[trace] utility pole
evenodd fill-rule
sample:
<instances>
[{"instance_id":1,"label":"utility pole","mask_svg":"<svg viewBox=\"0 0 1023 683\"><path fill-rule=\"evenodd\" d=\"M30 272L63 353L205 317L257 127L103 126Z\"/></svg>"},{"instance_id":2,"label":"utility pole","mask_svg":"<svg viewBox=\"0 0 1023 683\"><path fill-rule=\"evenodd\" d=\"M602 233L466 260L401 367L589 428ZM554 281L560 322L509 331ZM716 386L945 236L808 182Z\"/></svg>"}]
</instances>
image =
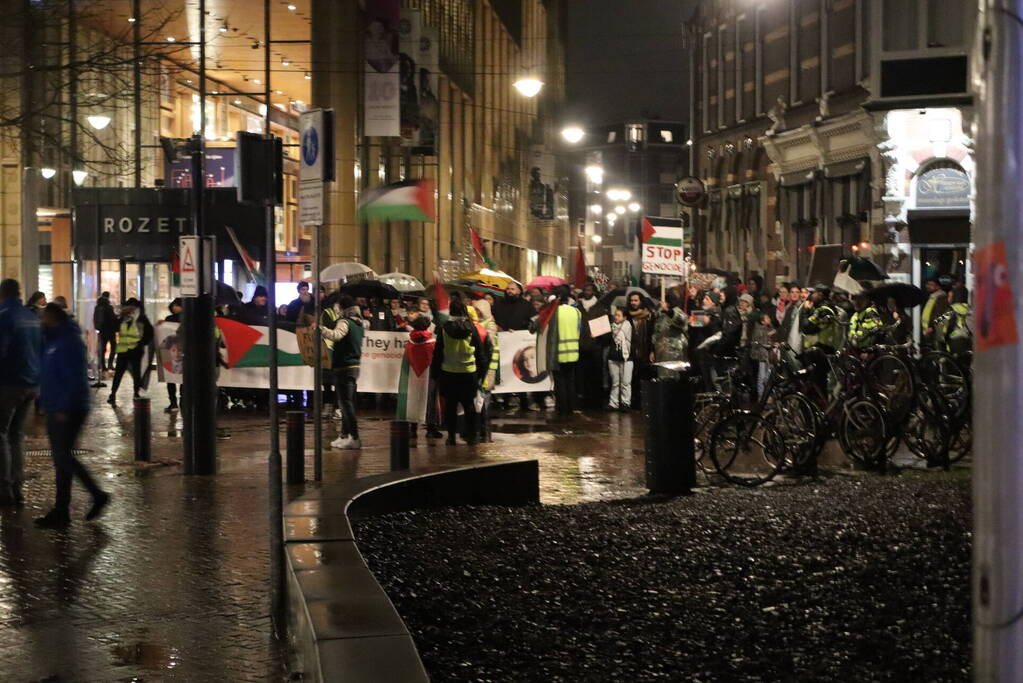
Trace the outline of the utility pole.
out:
<instances>
[{"instance_id":1,"label":"utility pole","mask_svg":"<svg viewBox=\"0 0 1023 683\"><path fill-rule=\"evenodd\" d=\"M976 681L1012 683L1023 680L1023 499L1023 454L1021 448L1020 407L1023 403L1023 346L1019 342L1018 322L1023 311L1016 305L1023 280L1023 195L1010 187L1017 181L1023 157L1023 0L984 0L978 20L981 30L973 54L978 111L976 209L973 227L977 353L974 358L973 475L973 560L974 676ZM1003 288L1013 294L1000 299L995 291Z\"/></svg>"},{"instance_id":2,"label":"utility pole","mask_svg":"<svg viewBox=\"0 0 1023 683\"><path fill-rule=\"evenodd\" d=\"M209 271L213 259L207 259L207 251L210 247L205 240L205 201L206 65L206 23L205 0L199 0L198 10L199 88L200 123L198 132L190 140L193 234L199 238L194 261L199 285L198 296L185 296L183 316L185 332L184 380L182 387L184 462L186 474L215 474L217 462L216 453L216 421L217 389L214 372L216 359L214 320L214 288L212 275Z\"/></svg>"}]
</instances>

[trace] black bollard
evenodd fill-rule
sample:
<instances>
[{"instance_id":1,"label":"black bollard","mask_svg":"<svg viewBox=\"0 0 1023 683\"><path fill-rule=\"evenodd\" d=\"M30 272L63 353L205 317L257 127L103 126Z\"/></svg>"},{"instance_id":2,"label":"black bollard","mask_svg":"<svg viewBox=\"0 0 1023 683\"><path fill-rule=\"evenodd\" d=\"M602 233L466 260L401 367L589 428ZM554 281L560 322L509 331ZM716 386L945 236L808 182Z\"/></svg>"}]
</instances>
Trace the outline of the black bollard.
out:
<instances>
[{"instance_id":1,"label":"black bollard","mask_svg":"<svg viewBox=\"0 0 1023 683\"><path fill-rule=\"evenodd\" d=\"M304 411L288 411L286 419L287 428L286 439L286 480L288 485L304 483L305 474L304 456L305 452L304 445L305 415Z\"/></svg>"},{"instance_id":2,"label":"black bollard","mask_svg":"<svg viewBox=\"0 0 1023 683\"><path fill-rule=\"evenodd\" d=\"M136 462L151 462L151 422L150 399L146 398L136 397L133 402L134 430L134 458Z\"/></svg>"},{"instance_id":3,"label":"black bollard","mask_svg":"<svg viewBox=\"0 0 1023 683\"><path fill-rule=\"evenodd\" d=\"M391 422L390 445L390 457L391 471L406 470L410 468L410 429L411 423L404 421L395 420Z\"/></svg>"},{"instance_id":4,"label":"black bollard","mask_svg":"<svg viewBox=\"0 0 1023 683\"><path fill-rule=\"evenodd\" d=\"M645 458L647 487L652 494L667 494L674 495L688 493L695 485L695 466L693 432L693 390L686 378L674 379L661 378L642 380L643 404L645 423Z\"/></svg>"}]
</instances>

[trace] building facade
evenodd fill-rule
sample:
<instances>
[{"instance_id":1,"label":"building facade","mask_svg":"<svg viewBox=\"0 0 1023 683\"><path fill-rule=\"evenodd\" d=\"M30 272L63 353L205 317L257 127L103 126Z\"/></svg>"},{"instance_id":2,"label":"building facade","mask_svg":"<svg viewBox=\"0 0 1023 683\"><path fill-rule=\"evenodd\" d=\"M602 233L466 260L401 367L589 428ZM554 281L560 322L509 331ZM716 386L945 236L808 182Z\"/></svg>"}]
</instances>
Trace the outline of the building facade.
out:
<instances>
[{"instance_id":1,"label":"building facade","mask_svg":"<svg viewBox=\"0 0 1023 683\"><path fill-rule=\"evenodd\" d=\"M818 245L841 245L828 253L868 255L898 279L917 281L934 274L967 275L973 171L970 130L972 111L967 79L975 8L969 3L937 3L924 0L725 0L701 3L690 29L696 175L706 183L708 196L695 215L694 254L697 264L727 269L743 276L763 275L770 286L789 280L806 283Z\"/></svg>"},{"instance_id":2,"label":"building facade","mask_svg":"<svg viewBox=\"0 0 1023 683\"><path fill-rule=\"evenodd\" d=\"M571 156L571 213L573 224L587 254L588 263L616 282L639 278L637 235L641 216L680 217L674 189L677 180L687 174L689 152L687 124L679 121L638 119L587 128Z\"/></svg>"},{"instance_id":3,"label":"building facade","mask_svg":"<svg viewBox=\"0 0 1023 683\"><path fill-rule=\"evenodd\" d=\"M156 315L176 293L171 272L172 253L140 259L114 235L104 234L97 273L96 251L75 243L76 204L93 212L98 197L125 196L125 227L138 215L178 226L179 206L165 215L150 215L161 193L132 195L133 189L187 188L192 182L187 160L168 160L162 143L189 138L205 124L207 187L234 188L236 132L273 133L283 141L283 198L274 213L279 282L309 279L316 228L300 224L298 213L299 114L313 108L334 108L336 181L327 186L326 217L319 236L323 263L357 260L379 272L402 271L430 281L435 270L450 276L472 267L467 229L477 229L501 267L522 280L541 274L561 274L569 240L564 174L553 140L564 91L563 3L556 0L371 0L302 0L268 3L268 22L261 3L236 0L206 4L205 33L200 33L196 3L38 1L21 3L0 31L10 49L0 56L0 274L22 280L26 287L74 299L83 314L100 290L111 291L116 300L138 295ZM436 223L361 222L355 213L360 196L379 184L430 177L436 183ZM380 49L392 52L395 89L386 104L401 121L395 135L370 135L367 64L381 65ZM213 212L233 227L250 254L264 251L249 238L262 230L246 212L223 207ZM219 244L218 277L241 290L246 279L237 250ZM526 98L512 86L523 75L543 81L539 95ZM206 43L205 98L200 90L199 42ZM398 75L415 49L430 57ZM122 187L122 196L105 192Z\"/></svg>"}]
</instances>

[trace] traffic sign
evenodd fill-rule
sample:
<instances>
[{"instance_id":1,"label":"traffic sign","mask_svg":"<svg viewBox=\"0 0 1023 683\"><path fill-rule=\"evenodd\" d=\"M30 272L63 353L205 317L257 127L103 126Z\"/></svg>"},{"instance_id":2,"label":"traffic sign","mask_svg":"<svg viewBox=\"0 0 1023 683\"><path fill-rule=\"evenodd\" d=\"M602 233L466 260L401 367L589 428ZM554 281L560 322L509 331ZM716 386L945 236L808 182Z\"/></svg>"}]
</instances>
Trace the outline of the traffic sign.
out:
<instances>
[{"instance_id":1,"label":"traffic sign","mask_svg":"<svg viewBox=\"0 0 1023 683\"><path fill-rule=\"evenodd\" d=\"M180 294L184 297L196 297L200 295L200 285L198 269L199 247L199 236L181 236L179 240L179 246L181 270L180 277Z\"/></svg>"},{"instance_id":2,"label":"traffic sign","mask_svg":"<svg viewBox=\"0 0 1023 683\"><path fill-rule=\"evenodd\" d=\"M704 183L698 178L690 176L682 179L677 182L675 188L678 201L685 206L696 206L702 201L706 193L706 189Z\"/></svg>"},{"instance_id":3,"label":"traffic sign","mask_svg":"<svg viewBox=\"0 0 1023 683\"><path fill-rule=\"evenodd\" d=\"M323 206L324 202L323 181L302 181L299 186L299 223L303 226L314 226L323 225Z\"/></svg>"},{"instance_id":4,"label":"traffic sign","mask_svg":"<svg viewBox=\"0 0 1023 683\"><path fill-rule=\"evenodd\" d=\"M300 138L300 182L320 182L334 180L333 121L333 110L315 109L301 114L299 118Z\"/></svg>"}]
</instances>

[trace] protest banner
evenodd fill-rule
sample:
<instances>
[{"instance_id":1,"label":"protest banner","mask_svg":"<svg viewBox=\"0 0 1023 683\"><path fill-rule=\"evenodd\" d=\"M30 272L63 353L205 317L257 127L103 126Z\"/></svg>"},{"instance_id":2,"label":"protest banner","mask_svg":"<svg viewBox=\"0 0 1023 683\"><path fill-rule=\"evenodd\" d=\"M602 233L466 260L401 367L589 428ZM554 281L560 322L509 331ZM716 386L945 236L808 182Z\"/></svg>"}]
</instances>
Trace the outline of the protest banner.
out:
<instances>
[{"instance_id":1,"label":"protest banner","mask_svg":"<svg viewBox=\"0 0 1023 683\"><path fill-rule=\"evenodd\" d=\"M268 361L269 357L268 328L264 326L251 326L225 318L216 318L223 344L219 354L228 367L220 369L217 386L226 387L265 389L269 387ZM402 357L409 339L406 332L369 332L364 336L358 390L367 393L398 393ZM501 354L501 381L493 393L547 392L552 390L552 382L546 373L538 374L535 359L535 336L526 331L498 332ZM296 333L278 328L278 355L279 385L281 390L312 390L314 385L313 369L303 362ZM181 384L184 347L177 336L178 324L162 321L155 325L155 336L159 360L158 377L161 382Z\"/></svg>"}]
</instances>

